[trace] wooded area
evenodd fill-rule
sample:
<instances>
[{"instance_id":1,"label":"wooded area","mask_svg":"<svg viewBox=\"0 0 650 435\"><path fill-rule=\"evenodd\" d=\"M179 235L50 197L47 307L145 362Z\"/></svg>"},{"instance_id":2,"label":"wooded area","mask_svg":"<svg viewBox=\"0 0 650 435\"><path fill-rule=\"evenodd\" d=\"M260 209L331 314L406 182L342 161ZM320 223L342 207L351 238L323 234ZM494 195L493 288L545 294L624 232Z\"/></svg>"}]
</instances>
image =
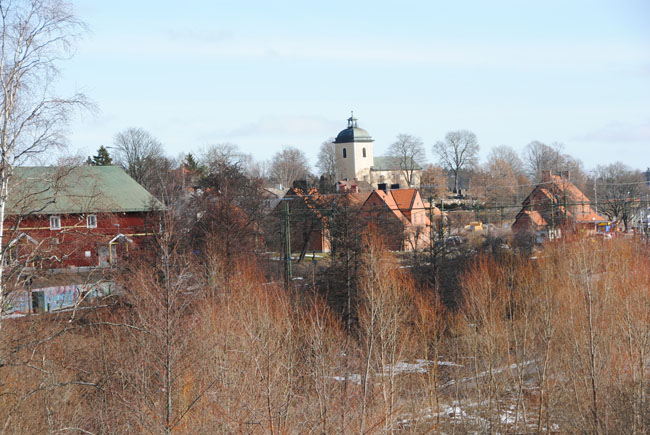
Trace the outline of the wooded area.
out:
<instances>
[{"instance_id":1,"label":"wooded area","mask_svg":"<svg viewBox=\"0 0 650 435\"><path fill-rule=\"evenodd\" d=\"M326 296L313 285L284 287L281 282L271 281L251 257L240 256L226 266L217 246L201 262L185 252L183 238L169 230L155 243L155 257L165 261L142 261L124 266L120 273L124 294L104 300L106 307L5 320L1 351L0 423L4 433L134 433L331 432L384 433L396 431L464 433L469 431L510 433L533 432L648 433L649 426L647 357L650 351L650 269L646 244L636 240L564 240L550 243L532 259L506 253L476 256L459 278L459 294L454 306L442 303L438 288L426 286L382 247L381 238L371 232L363 236L348 285L351 315L326 302Z\"/></svg>"}]
</instances>

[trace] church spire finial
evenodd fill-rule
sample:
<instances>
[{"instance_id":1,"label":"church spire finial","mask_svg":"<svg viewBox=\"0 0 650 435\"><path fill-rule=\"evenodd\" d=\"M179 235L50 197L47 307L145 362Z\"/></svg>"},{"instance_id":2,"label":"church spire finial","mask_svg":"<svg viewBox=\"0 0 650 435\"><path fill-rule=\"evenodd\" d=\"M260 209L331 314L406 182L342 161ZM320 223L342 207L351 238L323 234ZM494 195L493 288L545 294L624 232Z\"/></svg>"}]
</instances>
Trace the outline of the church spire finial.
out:
<instances>
[{"instance_id":1,"label":"church spire finial","mask_svg":"<svg viewBox=\"0 0 650 435\"><path fill-rule=\"evenodd\" d=\"M357 119L355 118L354 117L353 111L351 111L351 116L352 117L348 118L348 128L356 128L357 126Z\"/></svg>"}]
</instances>

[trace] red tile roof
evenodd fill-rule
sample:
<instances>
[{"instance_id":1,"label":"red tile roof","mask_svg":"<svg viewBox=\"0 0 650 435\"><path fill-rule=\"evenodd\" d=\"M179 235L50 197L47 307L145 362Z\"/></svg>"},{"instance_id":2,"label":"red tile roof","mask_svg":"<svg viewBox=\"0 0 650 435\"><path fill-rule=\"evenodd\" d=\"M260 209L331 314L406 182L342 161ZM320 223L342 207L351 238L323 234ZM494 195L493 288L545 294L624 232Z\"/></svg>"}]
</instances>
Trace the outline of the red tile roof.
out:
<instances>
[{"instance_id":1,"label":"red tile roof","mask_svg":"<svg viewBox=\"0 0 650 435\"><path fill-rule=\"evenodd\" d=\"M544 226L548 225L547 221L544 218L539 212L527 210L523 212L530 220L538 226Z\"/></svg>"},{"instance_id":2,"label":"red tile roof","mask_svg":"<svg viewBox=\"0 0 650 435\"><path fill-rule=\"evenodd\" d=\"M362 208L369 212L376 207L372 205L370 200L373 194L384 204L387 209L391 210L392 214L400 220L403 224L408 225L414 224L413 220L414 212L421 211L426 208L421 198L417 189L398 189L389 191L377 190L373 191L365 202ZM419 214L423 216L421 224L430 225L429 213ZM442 215L442 212L434 205L432 213L436 216ZM415 205L417 201L419 203L417 207Z\"/></svg>"},{"instance_id":3,"label":"red tile roof","mask_svg":"<svg viewBox=\"0 0 650 435\"><path fill-rule=\"evenodd\" d=\"M392 196L397 206L401 210L411 210L417 193L417 189L399 189L397 190L390 190L389 192Z\"/></svg>"},{"instance_id":4,"label":"red tile roof","mask_svg":"<svg viewBox=\"0 0 650 435\"><path fill-rule=\"evenodd\" d=\"M600 222L606 221L591 208L591 202L584 193L566 178L556 175L550 175L548 179L535 187L531 193L526 197L522 203L524 207L516 217L515 223L525 216L533 223L539 227L543 227L548 225L547 221L540 212L539 207L548 207L548 203L544 204L539 203L539 195L543 195L553 204L557 205L557 211L581 224ZM538 201L535 201L536 196Z\"/></svg>"}]
</instances>

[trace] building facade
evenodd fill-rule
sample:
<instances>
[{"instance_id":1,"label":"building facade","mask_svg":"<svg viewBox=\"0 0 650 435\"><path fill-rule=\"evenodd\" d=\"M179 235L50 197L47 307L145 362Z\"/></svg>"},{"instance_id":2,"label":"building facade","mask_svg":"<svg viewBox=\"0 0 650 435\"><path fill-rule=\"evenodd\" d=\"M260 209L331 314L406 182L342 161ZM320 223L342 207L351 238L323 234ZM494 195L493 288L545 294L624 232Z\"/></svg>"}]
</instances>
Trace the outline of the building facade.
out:
<instances>
[{"instance_id":1,"label":"building facade","mask_svg":"<svg viewBox=\"0 0 650 435\"><path fill-rule=\"evenodd\" d=\"M36 268L49 269L88 267L105 267L115 263L118 259L136 251L145 239L159 231L159 213L164 206L118 166L84 166L79 167L15 167L9 191L2 243L4 249L3 266L12 269Z\"/></svg>"},{"instance_id":2,"label":"building facade","mask_svg":"<svg viewBox=\"0 0 650 435\"><path fill-rule=\"evenodd\" d=\"M376 227L378 233L383 237L388 249L398 251L416 251L428 248L431 241L431 219L441 219L443 215L439 209L434 206L426 206L418 190L414 189L407 189L387 190L377 189L370 194L361 208L361 216Z\"/></svg>"},{"instance_id":3,"label":"building facade","mask_svg":"<svg viewBox=\"0 0 650 435\"><path fill-rule=\"evenodd\" d=\"M414 165L412 161L402 162L400 158L393 156L374 156L374 140L366 130L358 126L358 121L352 114L348 120L348 127L340 132L335 139L336 159L336 169L335 174L337 180L353 180L362 181L371 185L375 188L386 187L392 188L419 187L423 168ZM406 170L407 168L416 167L413 176L413 182L409 187Z\"/></svg>"},{"instance_id":4,"label":"building facade","mask_svg":"<svg viewBox=\"0 0 650 435\"><path fill-rule=\"evenodd\" d=\"M595 233L599 224L608 222L607 220L594 211L591 206L591 202L570 180L568 171L555 176L551 171L542 171L542 180L522 202L522 208L515 218L512 228L513 233L517 235L527 235L535 236L538 242L548 239L553 239L561 236L562 231L580 231L590 233Z\"/></svg>"}]
</instances>

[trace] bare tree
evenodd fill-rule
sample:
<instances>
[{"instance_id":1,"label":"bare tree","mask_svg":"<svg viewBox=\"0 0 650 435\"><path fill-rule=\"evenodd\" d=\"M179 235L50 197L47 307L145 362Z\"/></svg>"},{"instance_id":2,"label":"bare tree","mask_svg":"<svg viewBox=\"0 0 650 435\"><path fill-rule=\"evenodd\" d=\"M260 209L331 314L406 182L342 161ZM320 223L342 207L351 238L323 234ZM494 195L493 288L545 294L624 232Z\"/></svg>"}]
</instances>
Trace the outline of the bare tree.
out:
<instances>
[{"instance_id":1,"label":"bare tree","mask_svg":"<svg viewBox=\"0 0 650 435\"><path fill-rule=\"evenodd\" d=\"M419 184L415 178L416 171L422 169L421 166L425 158L425 151L422 140L420 138L407 134L399 134L394 142L390 147L388 153L396 158L400 169L404 176L409 187Z\"/></svg>"},{"instance_id":2,"label":"bare tree","mask_svg":"<svg viewBox=\"0 0 650 435\"><path fill-rule=\"evenodd\" d=\"M72 54L73 44L84 29L84 24L73 15L71 5L63 1L51 0L35 0L27 2L0 2L0 84L3 96L0 111L0 264L3 264L6 246L2 241L4 234L5 207L9 193L9 183L15 166L53 147L63 144L63 127L73 109L88 105L84 95L77 94L65 99L55 95L51 86L58 74L57 64ZM4 296L2 276L2 268L0 268L0 307L4 306Z\"/></svg>"},{"instance_id":3,"label":"bare tree","mask_svg":"<svg viewBox=\"0 0 650 435\"><path fill-rule=\"evenodd\" d=\"M336 148L333 137L322 143L320 149L318 156L318 160L316 165L323 177L327 180L328 184L332 184L335 182L336 158Z\"/></svg>"},{"instance_id":4,"label":"bare tree","mask_svg":"<svg viewBox=\"0 0 650 435\"><path fill-rule=\"evenodd\" d=\"M522 153L522 158L525 169L530 178L535 181L541 180L541 175L542 171L553 170L560 171L562 164L562 151L559 144L553 144L550 146L538 141L531 141L524 149Z\"/></svg>"},{"instance_id":5,"label":"bare tree","mask_svg":"<svg viewBox=\"0 0 650 435\"><path fill-rule=\"evenodd\" d=\"M247 173L248 177L254 179L258 179L267 181L269 179L270 167L269 162L264 160L260 161L253 160L247 168Z\"/></svg>"},{"instance_id":6,"label":"bare tree","mask_svg":"<svg viewBox=\"0 0 650 435\"><path fill-rule=\"evenodd\" d=\"M580 189L584 191L586 178L583 169L582 162L578 159L570 155L563 152L564 144L556 142L548 145L538 141L533 141L526 146L522 153L522 157L525 173L534 182L539 182L542 178L542 171L547 171L564 172L570 174L571 181Z\"/></svg>"},{"instance_id":7,"label":"bare tree","mask_svg":"<svg viewBox=\"0 0 650 435\"><path fill-rule=\"evenodd\" d=\"M604 166L598 166L595 172L594 189L596 192L596 198L599 210L605 213L612 220L616 220L623 221L626 230L627 230L634 211L640 206L637 200L643 190L647 191L643 175L640 171L636 171L620 162L617 162L612 164Z\"/></svg>"},{"instance_id":8,"label":"bare tree","mask_svg":"<svg viewBox=\"0 0 650 435\"><path fill-rule=\"evenodd\" d=\"M211 165L222 165L231 166L235 165L243 169L247 167L252 158L251 156L241 151L237 145L229 143L212 144L199 152L201 160Z\"/></svg>"},{"instance_id":9,"label":"bare tree","mask_svg":"<svg viewBox=\"0 0 650 435\"><path fill-rule=\"evenodd\" d=\"M271 169L271 176L274 181L286 188L291 187L295 180L304 179L309 175L310 171L308 162L304 153L300 150L294 147L284 147L281 151L275 154L272 160Z\"/></svg>"},{"instance_id":10,"label":"bare tree","mask_svg":"<svg viewBox=\"0 0 650 435\"><path fill-rule=\"evenodd\" d=\"M144 129L131 127L117 134L114 139L115 158L116 162L124 168L130 176L145 187L150 187L157 165L157 161L164 157L162 146L159 141Z\"/></svg>"},{"instance_id":11,"label":"bare tree","mask_svg":"<svg viewBox=\"0 0 650 435\"><path fill-rule=\"evenodd\" d=\"M444 142L438 141L433 147L433 152L439 156L440 163L454 174L454 192L458 192L458 181L459 171L464 168L475 165L478 157L479 145L475 134L467 130L460 130L447 133Z\"/></svg>"},{"instance_id":12,"label":"bare tree","mask_svg":"<svg viewBox=\"0 0 650 435\"><path fill-rule=\"evenodd\" d=\"M448 184L447 177L442 167L430 164L425 164L423 170L420 187L423 198L427 199L434 198L441 198L445 197L448 191Z\"/></svg>"},{"instance_id":13,"label":"bare tree","mask_svg":"<svg viewBox=\"0 0 650 435\"><path fill-rule=\"evenodd\" d=\"M488 165L492 165L499 161L507 163L516 176L518 176L524 173L524 165L518 154L512 147L505 145L500 145L492 148L488 156Z\"/></svg>"},{"instance_id":14,"label":"bare tree","mask_svg":"<svg viewBox=\"0 0 650 435\"><path fill-rule=\"evenodd\" d=\"M482 199L499 205L510 204L516 201L518 186L517 175L511 165L505 160L494 157L488 160L487 164L482 166L479 170L475 171L472 177L472 193L475 198L477 194Z\"/></svg>"}]
</instances>

